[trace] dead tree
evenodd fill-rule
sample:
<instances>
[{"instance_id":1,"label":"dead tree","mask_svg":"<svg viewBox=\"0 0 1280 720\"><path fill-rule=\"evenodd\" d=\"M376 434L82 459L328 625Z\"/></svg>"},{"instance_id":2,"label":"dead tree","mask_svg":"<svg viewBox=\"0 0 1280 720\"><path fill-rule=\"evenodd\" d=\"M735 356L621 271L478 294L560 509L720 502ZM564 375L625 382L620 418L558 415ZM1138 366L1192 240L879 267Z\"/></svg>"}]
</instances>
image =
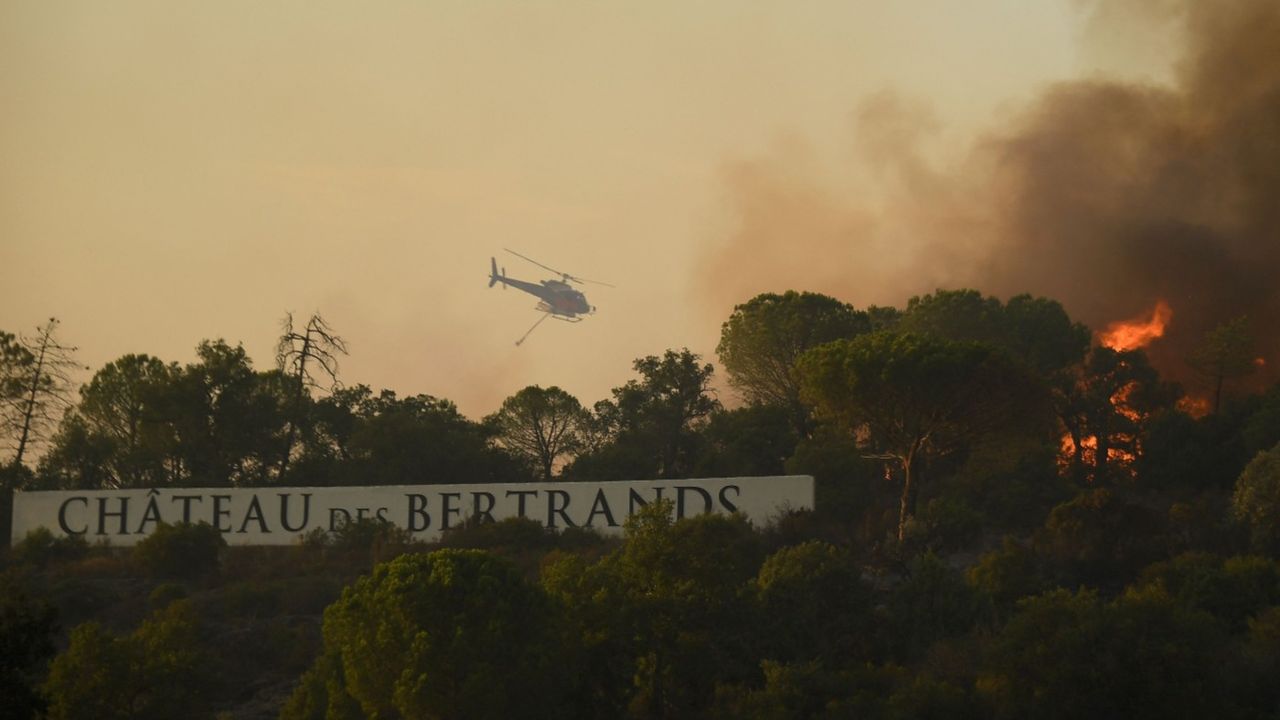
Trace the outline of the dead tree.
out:
<instances>
[{"instance_id":1,"label":"dead tree","mask_svg":"<svg viewBox=\"0 0 1280 720\"><path fill-rule=\"evenodd\" d=\"M21 336L20 345L24 353L23 360L9 369L8 383L15 392L5 394L4 405L0 410L5 430L17 438L12 465L20 466L31 447L46 440L65 410L73 404L71 371L83 369L72 357L78 348L63 345L54 337L59 321L51 317L46 324L39 327L33 337Z\"/></svg>"},{"instance_id":2,"label":"dead tree","mask_svg":"<svg viewBox=\"0 0 1280 720\"><path fill-rule=\"evenodd\" d=\"M306 421L306 403L309 388L330 389L338 385L338 369L337 354L348 354L346 342L337 335L318 313L312 315L301 332L295 330L292 313L287 313L283 325L283 333L277 345L277 365L282 374L289 395L286 416L286 434L277 480L283 480L297 439L298 430ZM318 377L328 379L327 388L319 382Z\"/></svg>"}]
</instances>

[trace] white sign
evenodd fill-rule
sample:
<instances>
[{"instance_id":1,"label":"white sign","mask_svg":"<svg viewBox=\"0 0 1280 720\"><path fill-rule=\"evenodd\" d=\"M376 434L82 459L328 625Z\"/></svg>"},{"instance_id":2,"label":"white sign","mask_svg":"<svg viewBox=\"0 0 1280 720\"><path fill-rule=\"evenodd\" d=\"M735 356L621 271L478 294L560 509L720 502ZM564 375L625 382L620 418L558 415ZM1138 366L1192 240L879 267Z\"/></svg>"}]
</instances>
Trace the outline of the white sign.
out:
<instances>
[{"instance_id":1,"label":"white sign","mask_svg":"<svg viewBox=\"0 0 1280 720\"><path fill-rule=\"evenodd\" d=\"M626 518L643 506L662 499L671 499L677 519L707 513L741 513L756 524L764 524L781 511L811 509L815 506L812 476L782 476L626 482L436 485L292 488L181 488L78 491L15 492L11 536L16 544L30 531L43 526L57 536L81 536L91 543L106 539L113 545L132 546L162 523L207 523L221 531L229 545L285 545L295 543L300 535L319 529L332 532L344 523L362 519L380 519L407 529L415 539L432 540L470 517L482 522L515 517L533 518L548 528L587 527L605 534L620 534Z\"/></svg>"}]
</instances>

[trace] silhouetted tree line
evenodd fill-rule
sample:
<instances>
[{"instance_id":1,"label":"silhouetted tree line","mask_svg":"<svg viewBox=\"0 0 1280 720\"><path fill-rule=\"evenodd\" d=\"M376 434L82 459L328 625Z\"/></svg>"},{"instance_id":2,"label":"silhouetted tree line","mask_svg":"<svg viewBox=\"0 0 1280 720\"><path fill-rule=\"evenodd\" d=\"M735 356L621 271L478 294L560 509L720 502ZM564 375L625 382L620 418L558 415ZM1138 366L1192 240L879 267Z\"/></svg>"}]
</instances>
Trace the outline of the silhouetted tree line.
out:
<instances>
[{"instance_id":1,"label":"silhouetted tree line","mask_svg":"<svg viewBox=\"0 0 1280 720\"><path fill-rule=\"evenodd\" d=\"M580 531L556 537L519 521L464 527L433 547L420 547L393 529L353 525L341 543L377 548L355 583L317 594L330 604L306 655L280 664L301 677L283 702L282 718L429 717L773 718L1276 717L1280 697L1280 386L1251 393L1238 381L1256 369L1246 320L1226 319L1188 362L1205 380L1203 414L1189 414L1184 389L1162 379L1141 351L1103 348L1054 301L1022 295L1003 301L963 289L914 298L903 308L858 308L812 293L764 294L737 307L722 328L717 358L741 404L728 409L713 389L714 368L686 348L637 359L633 377L591 408L557 387L521 389L480 422L467 419L448 400L338 385L336 359L346 346L322 321L296 333L288 323L275 369L256 371L241 348L205 341L189 366L131 354L97 371L58 425L34 469L11 461L4 470L8 489L174 485L301 485L616 479L806 473L817 478L817 507L755 528L736 516L671 520L659 504L630 519L624 541L603 541ZM77 626L52 662L53 615L41 592L13 591L0 622L0 640L35 649L12 657L3 681L33 711L66 718L99 691L83 684L105 672L136 695L112 700L123 717L171 714L173 699L152 685L179 681L194 658L164 649L173 638L210 636L215 623L180 598L115 631ZM33 536L8 553L6 583L37 589L104 552ZM208 541L167 530L128 567L143 578L177 573L168 545L190 549ZM224 592L228 562L251 549L179 551L223 560L202 565L193 595ZM5 392L41 386L13 336L4 336ZM226 690L200 685L184 715L207 716L232 706ZM316 538L308 578L342 563L330 539ZM156 667L155 653L174 658L175 667Z\"/></svg>"}]
</instances>

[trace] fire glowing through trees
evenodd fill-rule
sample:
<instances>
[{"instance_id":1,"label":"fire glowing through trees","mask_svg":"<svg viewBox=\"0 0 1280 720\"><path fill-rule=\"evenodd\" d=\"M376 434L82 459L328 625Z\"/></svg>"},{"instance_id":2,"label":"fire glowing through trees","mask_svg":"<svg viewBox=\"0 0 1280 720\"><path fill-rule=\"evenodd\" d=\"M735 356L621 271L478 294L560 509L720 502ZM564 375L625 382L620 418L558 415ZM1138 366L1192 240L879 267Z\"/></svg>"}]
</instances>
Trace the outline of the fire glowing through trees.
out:
<instances>
[{"instance_id":1,"label":"fire glowing through trees","mask_svg":"<svg viewBox=\"0 0 1280 720\"><path fill-rule=\"evenodd\" d=\"M1101 402L1110 409L1073 431L1069 429L1062 437L1059 458L1060 467L1092 482L1100 480L1104 475L1133 477L1132 465L1140 452L1138 429L1144 419L1144 414L1133 401L1133 395L1139 389L1136 380L1109 389ZM1173 317L1173 309L1164 299L1157 299L1150 312L1132 319L1112 322L1096 336L1099 345L1120 354L1144 348L1164 335ZM1205 411L1200 405L1207 407L1207 401L1183 398L1182 409L1196 415L1203 415ZM1087 395L1089 381L1081 379L1081 387Z\"/></svg>"},{"instance_id":2,"label":"fire glowing through trees","mask_svg":"<svg viewBox=\"0 0 1280 720\"><path fill-rule=\"evenodd\" d=\"M1111 323L1099 336L1100 344L1118 351L1126 351L1145 347L1162 336L1173 315L1172 309L1164 299L1158 299L1148 318L1146 315L1139 318Z\"/></svg>"}]
</instances>

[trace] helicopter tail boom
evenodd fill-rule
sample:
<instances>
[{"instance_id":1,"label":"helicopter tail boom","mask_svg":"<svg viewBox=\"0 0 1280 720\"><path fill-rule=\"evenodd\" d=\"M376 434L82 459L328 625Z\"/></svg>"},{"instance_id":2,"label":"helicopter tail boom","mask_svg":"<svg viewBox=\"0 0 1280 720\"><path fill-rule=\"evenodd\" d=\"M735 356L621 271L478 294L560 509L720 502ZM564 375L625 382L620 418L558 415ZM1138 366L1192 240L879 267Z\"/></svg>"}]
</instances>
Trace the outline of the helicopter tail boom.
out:
<instances>
[{"instance_id":1,"label":"helicopter tail boom","mask_svg":"<svg viewBox=\"0 0 1280 720\"><path fill-rule=\"evenodd\" d=\"M500 280L504 279L504 277L499 275L495 258L491 257L491 275L489 279L488 287L492 288ZM505 282L504 284L504 290L505 288Z\"/></svg>"}]
</instances>

